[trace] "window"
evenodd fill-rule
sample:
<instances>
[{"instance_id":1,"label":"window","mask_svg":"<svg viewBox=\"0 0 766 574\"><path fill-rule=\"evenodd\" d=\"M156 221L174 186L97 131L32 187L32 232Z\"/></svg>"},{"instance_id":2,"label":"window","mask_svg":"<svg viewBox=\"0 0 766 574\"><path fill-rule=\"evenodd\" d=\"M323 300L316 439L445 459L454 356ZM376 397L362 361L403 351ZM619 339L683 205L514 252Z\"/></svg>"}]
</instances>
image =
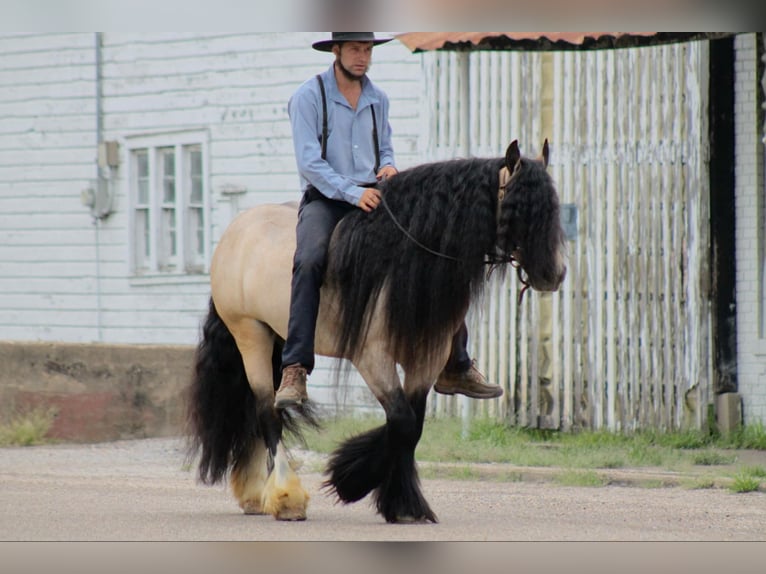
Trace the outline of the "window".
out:
<instances>
[{"instance_id":1,"label":"window","mask_svg":"<svg viewBox=\"0 0 766 574\"><path fill-rule=\"evenodd\" d=\"M202 274L207 268L209 236L208 196L205 133L185 133L132 138L126 143L129 150L132 253L132 270L137 275L166 274Z\"/></svg>"}]
</instances>

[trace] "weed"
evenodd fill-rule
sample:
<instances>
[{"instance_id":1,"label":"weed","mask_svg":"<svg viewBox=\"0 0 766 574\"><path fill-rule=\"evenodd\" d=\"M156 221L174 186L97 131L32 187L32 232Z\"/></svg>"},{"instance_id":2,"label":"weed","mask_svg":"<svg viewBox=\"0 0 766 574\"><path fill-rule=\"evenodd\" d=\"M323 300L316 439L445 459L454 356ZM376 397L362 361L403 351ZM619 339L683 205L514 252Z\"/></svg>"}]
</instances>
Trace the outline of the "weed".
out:
<instances>
[{"instance_id":1,"label":"weed","mask_svg":"<svg viewBox=\"0 0 766 574\"><path fill-rule=\"evenodd\" d=\"M0 424L0 446L28 446L37 445L49 442L46 436L52 425L56 415L55 409L34 409L26 412L21 412L11 415L7 423Z\"/></svg>"},{"instance_id":2,"label":"weed","mask_svg":"<svg viewBox=\"0 0 766 574\"><path fill-rule=\"evenodd\" d=\"M731 464L736 460L736 456L732 455L725 455L716 451L707 450L696 453L692 455L692 461L694 465L710 466Z\"/></svg>"},{"instance_id":3,"label":"weed","mask_svg":"<svg viewBox=\"0 0 766 574\"><path fill-rule=\"evenodd\" d=\"M593 487L599 487L604 486L609 483L607 479L592 471L574 471L570 470L559 473L554 476L554 480L558 483L564 486Z\"/></svg>"},{"instance_id":4,"label":"weed","mask_svg":"<svg viewBox=\"0 0 766 574\"><path fill-rule=\"evenodd\" d=\"M684 487L695 490L702 489L710 489L715 488L716 483L714 479L707 477L700 477L691 481L682 483Z\"/></svg>"},{"instance_id":5,"label":"weed","mask_svg":"<svg viewBox=\"0 0 766 574\"><path fill-rule=\"evenodd\" d=\"M746 466L741 468L740 471L743 475L748 476L755 478L766 478L766 468L758 465L752 466Z\"/></svg>"},{"instance_id":6,"label":"weed","mask_svg":"<svg viewBox=\"0 0 766 574\"><path fill-rule=\"evenodd\" d=\"M760 481L756 478L744 473L739 473L734 478L733 482L729 488L732 491L738 493L744 493L757 491L760 487Z\"/></svg>"},{"instance_id":7,"label":"weed","mask_svg":"<svg viewBox=\"0 0 766 574\"><path fill-rule=\"evenodd\" d=\"M417 461L430 462L471 463L475 462L504 463L527 467L557 467L565 469L603 469L631 467L653 467L677 471L689 471L692 466L711 466L732 464L736 459L736 455L725 450L737 445L756 446L764 434L762 425L754 425L744 428L738 433L717 436L704 431L665 431L651 430L628 433L614 433L603 430L584 430L569 432L514 427L496 419L476 418L467 426L463 419L455 417L434 417L426 420L416 454ZM320 431L306 431L306 447L319 453L329 453L347 438L384 423L383 417L368 417L346 418L339 417L326 422Z\"/></svg>"},{"instance_id":8,"label":"weed","mask_svg":"<svg viewBox=\"0 0 766 574\"><path fill-rule=\"evenodd\" d=\"M735 430L722 436L720 439L721 445L730 448L749 449L766 450L766 429L762 423L759 422L745 426L742 426Z\"/></svg>"}]
</instances>

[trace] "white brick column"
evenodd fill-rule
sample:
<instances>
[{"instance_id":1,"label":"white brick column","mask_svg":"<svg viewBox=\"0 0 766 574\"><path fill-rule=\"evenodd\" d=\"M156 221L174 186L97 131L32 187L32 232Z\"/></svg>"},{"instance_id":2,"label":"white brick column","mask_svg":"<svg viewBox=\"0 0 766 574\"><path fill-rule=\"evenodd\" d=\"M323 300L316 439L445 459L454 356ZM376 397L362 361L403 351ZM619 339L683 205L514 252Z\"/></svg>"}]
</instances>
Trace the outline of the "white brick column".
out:
<instances>
[{"instance_id":1,"label":"white brick column","mask_svg":"<svg viewBox=\"0 0 766 574\"><path fill-rule=\"evenodd\" d=\"M736 255L737 355L738 390L743 399L743 416L745 424L766 423L766 320L764 304L764 188L763 172L764 164L762 140L766 127L758 121L759 90L766 89L766 78L757 78L758 63L757 34L751 33L736 35L735 92Z\"/></svg>"}]
</instances>

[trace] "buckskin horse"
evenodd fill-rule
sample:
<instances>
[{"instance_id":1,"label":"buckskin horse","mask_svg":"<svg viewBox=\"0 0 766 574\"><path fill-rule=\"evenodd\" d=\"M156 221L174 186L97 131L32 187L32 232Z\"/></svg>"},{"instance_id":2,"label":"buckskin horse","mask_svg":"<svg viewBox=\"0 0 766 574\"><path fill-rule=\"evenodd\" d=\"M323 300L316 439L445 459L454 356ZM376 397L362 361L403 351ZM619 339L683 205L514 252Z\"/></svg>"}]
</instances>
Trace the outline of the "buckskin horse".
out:
<instances>
[{"instance_id":1,"label":"buckskin horse","mask_svg":"<svg viewBox=\"0 0 766 574\"><path fill-rule=\"evenodd\" d=\"M370 214L356 209L340 221L331 238L316 330L315 353L351 361L385 411L385 424L344 441L330 456L324 486L343 503L356 502L372 492L377 510L387 522L438 521L421 492L414 455L424 424L427 395L448 358L451 339L488 278L487 268L514 266L525 289L556 291L566 275L558 197L548 167L547 139L538 158L521 157L517 141L511 142L504 157L488 159L458 159L421 165L404 171L380 184L382 204ZM229 477L233 493L245 514L270 514L281 520L305 520L309 495L303 487L282 441L283 431L297 431L318 421L311 403L282 410L274 409L274 394L280 380L280 357L287 326L297 213L295 204L269 204L255 207L235 217L220 239L211 263L211 299L196 354L194 377L189 388L190 457L198 456L199 481L210 485ZM397 364L405 375L401 382Z\"/></svg>"}]
</instances>

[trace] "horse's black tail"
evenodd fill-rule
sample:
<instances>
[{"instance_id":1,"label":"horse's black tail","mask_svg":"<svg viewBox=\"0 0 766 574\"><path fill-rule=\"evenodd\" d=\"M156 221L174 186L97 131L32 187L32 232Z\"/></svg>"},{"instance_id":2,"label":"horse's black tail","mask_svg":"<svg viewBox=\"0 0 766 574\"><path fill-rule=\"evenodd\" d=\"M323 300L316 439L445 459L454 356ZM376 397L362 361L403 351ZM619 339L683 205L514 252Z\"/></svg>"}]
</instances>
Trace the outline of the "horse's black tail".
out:
<instances>
[{"instance_id":1,"label":"horse's black tail","mask_svg":"<svg viewBox=\"0 0 766 574\"><path fill-rule=\"evenodd\" d=\"M257 397L250 387L242 358L233 336L220 317L211 298L207 317L203 325L202 337L196 350L193 378L187 392L187 419L189 439L188 460L192 461L199 452L198 476L203 483L214 484L220 481L230 469L246 465L254 451L256 441L262 439L273 454L284 430L300 436L300 422L318 426L317 417L310 403L294 411L282 410L277 413L273 408L273 397ZM280 378L279 363L282 341L277 338L272 351L272 363L274 367L274 387L278 387Z\"/></svg>"},{"instance_id":2,"label":"horse's black tail","mask_svg":"<svg viewBox=\"0 0 766 574\"><path fill-rule=\"evenodd\" d=\"M189 455L190 459L200 452L199 468L199 479L205 484L215 484L225 476L230 467L249 457L258 436L258 421L256 400L247 380L243 361L233 336L221 319L211 298L207 317L203 326L201 339L196 350L193 378L187 394L187 414L190 436Z\"/></svg>"}]
</instances>

